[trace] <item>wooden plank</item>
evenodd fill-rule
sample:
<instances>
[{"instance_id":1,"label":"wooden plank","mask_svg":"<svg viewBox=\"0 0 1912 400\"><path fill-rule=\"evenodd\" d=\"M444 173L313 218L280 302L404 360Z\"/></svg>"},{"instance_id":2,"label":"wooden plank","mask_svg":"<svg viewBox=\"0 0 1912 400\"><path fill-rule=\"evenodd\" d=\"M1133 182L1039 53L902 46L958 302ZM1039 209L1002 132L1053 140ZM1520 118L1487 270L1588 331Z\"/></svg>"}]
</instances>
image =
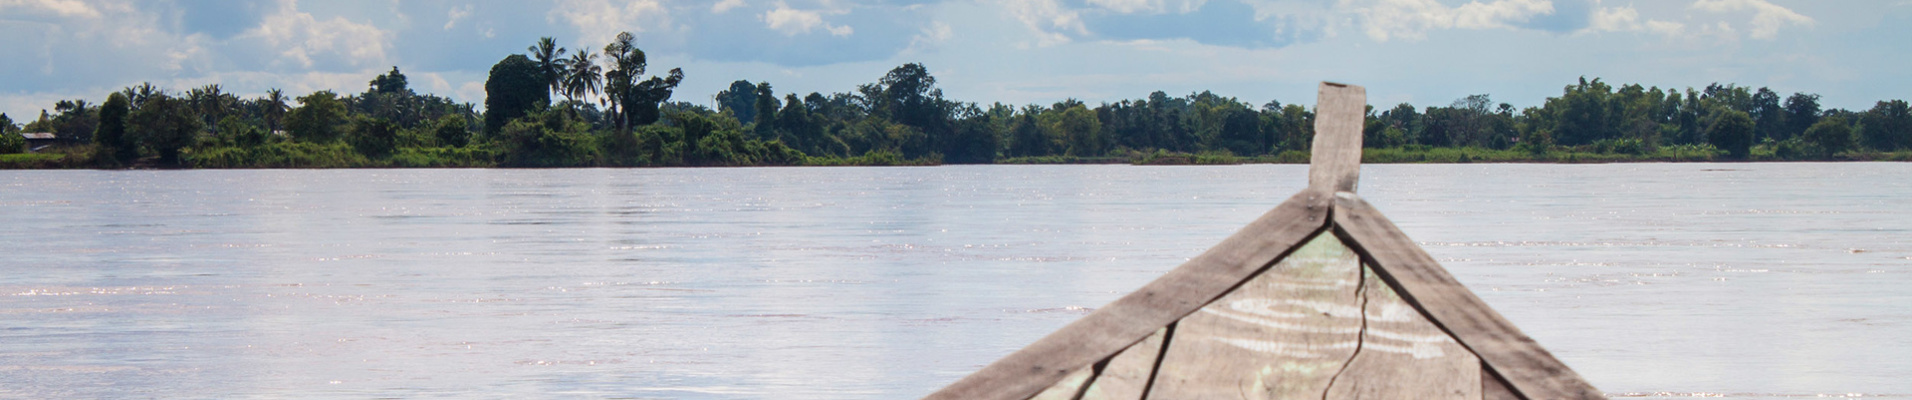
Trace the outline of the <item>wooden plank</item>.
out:
<instances>
[{"instance_id":1,"label":"wooden plank","mask_svg":"<svg viewBox=\"0 0 1912 400\"><path fill-rule=\"evenodd\" d=\"M1421 315L1419 311L1399 297L1396 291L1369 269L1363 276L1363 294L1366 325L1362 328L1361 343L1354 357L1329 389L1327 399L1441 399L1482 400L1481 363L1478 358Z\"/></svg>"},{"instance_id":2,"label":"wooden plank","mask_svg":"<svg viewBox=\"0 0 1912 400\"><path fill-rule=\"evenodd\" d=\"M1141 400L1154 374L1165 337L1170 329L1165 327L1112 357L1084 394L1082 400Z\"/></svg>"},{"instance_id":3,"label":"wooden plank","mask_svg":"<svg viewBox=\"0 0 1912 400\"><path fill-rule=\"evenodd\" d=\"M1360 294L1361 272L1359 256L1331 235L1319 235L1280 263L1176 324L1176 331L1164 355L1149 399L1319 399L1358 348L1363 316Z\"/></svg>"},{"instance_id":4,"label":"wooden plank","mask_svg":"<svg viewBox=\"0 0 1912 400\"><path fill-rule=\"evenodd\" d=\"M1312 145L1309 179L1310 187L1339 191L1354 192L1358 183L1366 110L1365 87L1324 82L1320 84L1315 119L1315 134Z\"/></svg>"},{"instance_id":5,"label":"wooden plank","mask_svg":"<svg viewBox=\"0 0 1912 400\"><path fill-rule=\"evenodd\" d=\"M1291 249L1325 229L1332 195L1323 190L1309 189L1297 194L1214 247L1134 292L932 394L925 399L1023 400L1062 379L1067 373L1110 357L1167 325L1191 313L1273 263Z\"/></svg>"},{"instance_id":6,"label":"wooden plank","mask_svg":"<svg viewBox=\"0 0 1912 400\"><path fill-rule=\"evenodd\" d=\"M1458 282L1430 256L1370 205L1352 193L1337 193L1333 215L1335 232L1374 264L1377 275L1399 290L1399 294L1481 359L1490 372L1502 378L1516 394L1528 399L1604 399L1600 392Z\"/></svg>"},{"instance_id":7,"label":"wooden plank","mask_svg":"<svg viewBox=\"0 0 1912 400\"><path fill-rule=\"evenodd\" d=\"M1512 389L1508 387L1507 383L1500 378L1494 375L1485 365L1481 365L1482 391L1482 400L1527 400L1514 393Z\"/></svg>"},{"instance_id":8,"label":"wooden plank","mask_svg":"<svg viewBox=\"0 0 1912 400\"><path fill-rule=\"evenodd\" d=\"M1093 368L1085 367L1069 374L1065 378L1034 396L1029 400L1075 400L1089 380L1093 378L1094 373Z\"/></svg>"}]
</instances>

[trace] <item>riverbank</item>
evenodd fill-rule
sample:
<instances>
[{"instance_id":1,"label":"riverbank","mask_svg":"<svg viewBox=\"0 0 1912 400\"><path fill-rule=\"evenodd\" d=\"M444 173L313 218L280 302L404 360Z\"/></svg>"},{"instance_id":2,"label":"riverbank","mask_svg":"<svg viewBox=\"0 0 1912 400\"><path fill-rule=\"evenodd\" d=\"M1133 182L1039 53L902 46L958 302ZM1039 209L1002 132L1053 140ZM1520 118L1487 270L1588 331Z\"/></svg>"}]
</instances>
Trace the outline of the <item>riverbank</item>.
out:
<instances>
[{"instance_id":1,"label":"riverbank","mask_svg":"<svg viewBox=\"0 0 1912 400\"><path fill-rule=\"evenodd\" d=\"M401 168L514 168L503 152L492 146L444 147L404 147L385 157L367 157L345 144L322 145L299 143L281 143L250 147L222 147L182 153L180 165L166 165L149 158L126 166L104 166L95 161L93 146L67 147L50 152L0 155L0 169L262 169ZM1652 151L1618 152L1584 148L1558 148L1541 152L1464 147L1427 147L1371 148L1363 150L1363 164L1557 163L1724 162L1855 161L1912 161L1912 151L1884 152L1846 152L1827 157L1782 156L1773 146L1755 146L1747 159L1732 159L1724 152L1705 145L1662 146ZM1060 155L998 158L993 164L1022 165L1088 164L1177 165L1301 164L1309 162L1308 152L1289 151L1274 155L1238 156L1224 152L1183 153L1160 151L1119 151L1105 156L1072 156ZM589 158L569 165L541 166L563 168L608 167L727 167L750 166L924 166L943 165L940 156L909 158L894 152L873 152L854 157L808 156L797 159L723 164L719 165L618 163Z\"/></svg>"}]
</instances>

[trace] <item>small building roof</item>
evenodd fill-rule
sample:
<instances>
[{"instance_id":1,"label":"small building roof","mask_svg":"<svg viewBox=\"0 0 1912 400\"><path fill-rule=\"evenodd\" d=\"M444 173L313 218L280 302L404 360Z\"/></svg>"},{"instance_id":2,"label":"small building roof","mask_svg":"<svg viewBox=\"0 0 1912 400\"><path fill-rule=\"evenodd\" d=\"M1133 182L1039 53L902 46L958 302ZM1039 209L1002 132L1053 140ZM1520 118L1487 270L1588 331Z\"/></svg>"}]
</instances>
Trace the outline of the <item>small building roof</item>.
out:
<instances>
[{"instance_id":1,"label":"small building roof","mask_svg":"<svg viewBox=\"0 0 1912 400\"><path fill-rule=\"evenodd\" d=\"M33 140L51 140L57 138L54 133L46 132L22 132L18 134L26 139Z\"/></svg>"}]
</instances>

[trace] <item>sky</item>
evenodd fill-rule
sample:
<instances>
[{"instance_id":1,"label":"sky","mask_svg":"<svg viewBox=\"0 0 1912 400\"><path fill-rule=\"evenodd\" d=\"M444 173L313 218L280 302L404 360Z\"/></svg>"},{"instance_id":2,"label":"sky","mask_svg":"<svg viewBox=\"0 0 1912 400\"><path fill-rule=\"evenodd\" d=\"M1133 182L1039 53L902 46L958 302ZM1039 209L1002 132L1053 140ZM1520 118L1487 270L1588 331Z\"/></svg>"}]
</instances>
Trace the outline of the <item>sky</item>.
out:
<instances>
[{"instance_id":1,"label":"sky","mask_svg":"<svg viewBox=\"0 0 1912 400\"><path fill-rule=\"evenodd\" d=\"M1435 107L1475 93L1520 107L1535 106L1581 77L1662 87L1702 87L1715 82L1819 94L1827 107L1863 109L1882 99L1911 99L1912 0L887 0L517 0L507 1L396 0L0 0L0 112L29 120L61 98L101 102L110 92L147 81L175 92L213 83L248 98L278 87L295 96L319 90L362 93L372 78L397 66L415 89L482 105L484 76L492 64L548 35L564 47L600 50L617 32L631 32L649 56L651 74L682 67L687 77L672 100L706 104L734 80L769 81L778 93L849 92L904 63L923 63L949 98L980 103L1047 104L1073 97L1092 104L1145 97L1155 90L1179 96L1206 90L1256 105L1272 101L1311 105L1320 80L1362 84L1378 109L1404 102Z\"/></svg>"}]
</instances>

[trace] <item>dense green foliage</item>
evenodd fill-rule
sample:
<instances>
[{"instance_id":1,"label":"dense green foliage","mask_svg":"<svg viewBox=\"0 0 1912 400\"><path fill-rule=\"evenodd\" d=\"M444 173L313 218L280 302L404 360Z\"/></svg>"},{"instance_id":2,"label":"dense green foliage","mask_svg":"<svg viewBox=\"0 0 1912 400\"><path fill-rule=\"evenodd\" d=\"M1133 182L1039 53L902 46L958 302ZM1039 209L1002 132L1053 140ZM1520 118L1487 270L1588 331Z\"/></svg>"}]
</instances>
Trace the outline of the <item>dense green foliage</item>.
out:
<instances>
[{"instance_id":1,"label":"dense green foliage","mask_svg":"<svg viewBox=\"0 0 1912 400\"><path fill-rule=\"evenodd\" d=\"M1796 152L1801 154L1786 154L1779 157L1792 158L1787 156L1804 156L1814 158L1825 158L1854 149L1855 144L1853 129L1843 116L1832 116L1818 120L1805 131L1799 144L1804 146L1794 146Z\"/></svg>"},{"instance_id":2,"label":"dense green foliage","mask_svg":"<svg viewBox=\"0 0 1912 400\"><path fill-rule=\"evenodd\" d=\"M523 55L513 54L505 58L491 68L489 76L485 84L487 94L485 122L487 132L495 133L508 122L523 116L533 109L545 106L549 103L548 83L545 73L538 64Z\"/></svg>"},{"instance_id":3,"label":"dense green foliage","mask_svg":"<svg viewBox=\"0 0 1912 400\"><path fill-rule=\"evenodd\" d=\"M192 144L205 125L191 110L188 103L184 100L161 95L145 100L140 107L129 116L129 120L137 132L141 133L138 141L157 152L160 164L177 164L182 151Z\"/></svg>"},{"instance_id":4,"label":"dense green foliage","mask_svg":"<svg viewBox=\"0 0 1912 400\"><path fill-rule=\"evenodd\" d=\"M1865 140L1865 144L1874 149L1884 151L1902 150L1912 146L1912 123L1912 110L1908 110L1908 102L1901 100L1879 101L1875 107L1861 117L1861 135Z\"/></svg>"},{"instance_id":5,"label":"dense green foliage","mask_svg":"<svg viewBox=\"0 0 1912 400\"><path fill-rule=\"evenodd\" d=\"M123 93L112 93L103 104L99 112L100 120L94 138L100 149L100 154L95 156L104 165L118 165L134 160L138 155L138 145L127 136L127 121L131 103Z\"/></svg>"},{"instance_id":6,"label":"dense green foliage","mask_svg":"<svg viewBox=\"0 0 1912 400\"><path fill-rule=\"evenodd\" d=\"M777 93L770 82L735 81L713 97L715 108L670 100L685 74L679 69L648 77L648 59L630 34L620 34L598 54L587 47L564 49L549 37L491 66L484 109L413 91L398 67L370 79L364 93L313 92L293 99L275 88L259 98L241 99L212 84L174 95L146 83L110 95L102 105L69 99L22 127L0 114L0 154L25 150L16 131L53 132L66 142L44 154L8 157L0 168L179 166L214 168L697 166L805 165L929 165L945 163L1123 163L1161 165L1307 162L1315 114L1307 106L1271 101L1258 105L1204 91L1177 97L1158 91L1136 99L1090 104L1070 98L1047 105L976 104L947 99L927 66L911 63L896 67L873 81L840 93ZM1818 95L1714 84L1701 89L1663 89L1582 79L1537 106L1519 109L1484 95L1469 95L1444 106L1422 107L1406 104L1369 109L1364 132L1367 162L1579 162L1766 160L1912 160L1912 111L1904 100L1881 101L1866 111L1823 109Z\"/></svg>"},{"instance_id":7,"label":"dense green foliage","mask_svg":"<svg viewBox=\"0 0 1912 400\"><path fill-rule=\"evenodd\" d=\"M18 134L19 128L8 115L0 112L0 155L7 154L12 154L24 152L26 143L24 138Z\"/></svg>"},{"instance_id":8,"label":"dense green foliage","mask_svg":"<svg viewBox=\"0 0 1912 400\"><path fill-rule=\"evenodd\" d=\"M1707 131L1708 142L1718 148L1726 150L1731 157L1743 159L1749 156L1754 128L1754 123L1751 117L1746 113L1734 110L1725 110L1717 117Z\"/></svg>"},{"instance_id":9,"label":"dense green foliage","mask_svg":"<svg viewBox=\"0 0 1912 400\"><path fill-rule=\"evenodd\" d=\"M346 121L346 109L335 93L329 90L316 92L298 99L304 105L292 111L286 118L285 124L292 138L300 141L312 143L324 143L337 140L341 135L341 127Z\"/></svg>"}]
</instances>

